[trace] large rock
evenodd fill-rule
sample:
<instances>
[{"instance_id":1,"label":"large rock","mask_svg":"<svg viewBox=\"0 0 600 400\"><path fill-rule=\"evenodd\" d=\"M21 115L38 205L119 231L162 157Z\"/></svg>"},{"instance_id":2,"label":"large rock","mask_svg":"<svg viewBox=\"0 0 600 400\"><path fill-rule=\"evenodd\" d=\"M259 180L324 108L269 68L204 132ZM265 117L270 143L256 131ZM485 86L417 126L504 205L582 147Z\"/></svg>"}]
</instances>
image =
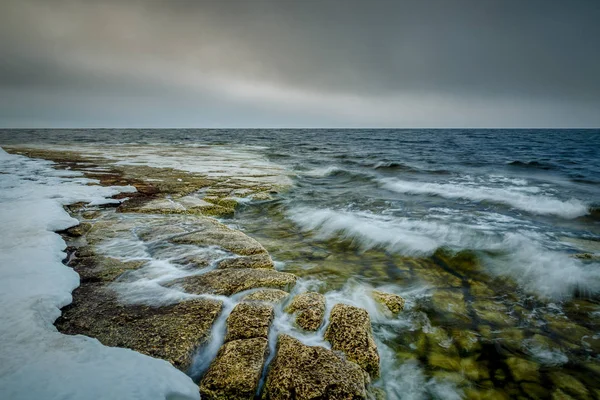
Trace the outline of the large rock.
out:
<instances>
[{"instance_id":1,"label":"large rock","mask_svg":"<svg viewBox=\"0 0 600 400\"><path fill-rule=\"evenodd\" d=\"M314 292L309 292L296 295L286 310L290 313L296 313L296 323L305 330L314 331L318 330L323 320L325 312L325 298L322 294Z\"/></svg>"},{"instance_id":2,"label":"large rock","mask_svg":"<svg viewBox=\"0 0 600 400\"><path fill-rule=\"evenodd\" d=\"M379 376L379 365L380 359L375 342L372 335L372 330L369 316L367 311L361 308L343 304L338 304L333 307L330 316L330 322L325 333L325 339L331 343L333 350L338 350L344 352L350 361L354 361L366 371L374 378Z\"/></svg>"},{"instance_id":3,"label":"large rock","mask_svg":"<svg viewBox=\"0 0 600 400\"><path fill-rule=\"evenodd\" d=\"M237 257L233 258L227 258L219 262L217 266L218 269L228 269L232 268L236 269L249 268L255 268L274 269L274 265L273 261L267 252L253 255Z\"/></svg>"},{"instance_id":4,"label":"large rock","mask_svg":"<svg viewBox=\"0 0 600 400\"><path fill-rule=\"evenodd\" d=\"M287 335L281 335L278 340L277 354L270 366L263 393L263 400L307 400L311 399L346 400L367 399L367 386L369 382L369 378L359 366L349 361L332 351L321 347L308 346Z\"/></svg>"},{"instance_id":5,"label":"large rock","mask_svg":"<svg viewBox=\"0 0 600 400\"><path fill-rule=\"evenodd\" d=\"M260 289L243 297L243 301L256 301L269 303L276 304L280 304L288 298L290 294L282 290L276 289Z\"/></svg>"},{"instance_id":6,"label":"large rock","mask_svg":"<svg viewBox=\"0 0 600 400\"><path fill-rule=\"evenodd\" d=\"M232 311L227 319L227 330L225 342L242 339L259 338L268 338L269 328L274 316L274 310L272 305L261 303L251 302L253 303L239 303Z\"/></svg>"},{"instance_id":7,"label":"large rock","mask_svg":"<svg viewBox=\"0 0 600 400\"><path fill-rule=\"evenodd\" d=\"M296 275L265 269L224 269L211 271L201 275L191 276L178 279L170 282L165 285L170 286L181 286L186 292L197 294L210 294L230 296L246 290L264 287L286 290L292 288L296 281Z\"/></svg>"},{"instance_id":8,"label":"large rock","mask_svg":"<svg viewBox=\"0 0 600 400\"><path fill-rule=\"evenodd\" d=\"M235 340L224 344L220 349L215 359L211 364L207 372L200 383L200 391L203 399L216 400L240 400L245 399L250 400L254 399L268 352L268 340L263 337L243 340Z\"/></svg>"},{"instance_id":9,"label":"large rock","mask_svg":"<svg viewBox=\"0 0 600 400\"><path fill-rule=\"evenodd\" d=\"M204 221L203 230L176 237L170 239L171 242L181 244L191 244L203 247L210 246L218 246L228 250L236 254L248 256L258 254L267 254L266 249L258 242L254 239L239 231L233 230L222 224L216 221Z\"/></svg>"},{"instance_id":10,"label":"large rock","mask_svg":"<svg viewBox=\"0 0 600 400\"><path fill-rule=\"evenodd\" d=\"M372 297L377 301L384 306L394 315L396 315L404 309L405 301L401 296L380 291L376 290L372 290Z\"/></svg>"}]
</instances>

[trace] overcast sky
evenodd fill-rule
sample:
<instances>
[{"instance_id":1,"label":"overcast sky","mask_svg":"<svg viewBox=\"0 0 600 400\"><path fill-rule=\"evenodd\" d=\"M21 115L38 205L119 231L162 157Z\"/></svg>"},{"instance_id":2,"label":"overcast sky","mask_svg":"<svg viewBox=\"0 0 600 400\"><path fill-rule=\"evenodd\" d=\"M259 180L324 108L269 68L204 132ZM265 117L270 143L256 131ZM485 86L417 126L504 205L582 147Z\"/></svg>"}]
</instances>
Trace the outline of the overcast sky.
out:
<instances>
[{"instance_id":1,"label":"overcast sky","mask_svg":"<svg viewBox=\"0 0 600 400\"><path fill-rule=\"evenodd\" d=\"M0 127L600 127L600 0L417 0L411 1L331 0L0 0Z\"/></svg>"}]
</instances>

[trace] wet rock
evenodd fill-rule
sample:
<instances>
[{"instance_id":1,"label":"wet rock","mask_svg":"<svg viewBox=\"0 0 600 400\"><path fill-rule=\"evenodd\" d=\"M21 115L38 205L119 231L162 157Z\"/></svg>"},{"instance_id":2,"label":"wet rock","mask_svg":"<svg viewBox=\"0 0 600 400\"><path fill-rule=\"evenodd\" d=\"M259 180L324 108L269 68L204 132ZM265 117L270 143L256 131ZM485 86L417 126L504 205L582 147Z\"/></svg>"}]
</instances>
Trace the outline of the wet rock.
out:
<instances>
[{"instance_id":1,"label":"wet rock","mask_svg":"<svg viewBox=\"0 0 600 400\"><path fill-rule=\"evenodd\" d=\"M220 349L215 359L211 364L207 372L200 383L200 391L203 399L216 400L223 400L228 399L237 400L245 399L250 400L254 399L258 386L264 364L268 354L268 340L264 338L252 338L254 339L236 340L225 343Z\"/></svg>"},{"instance_id":2,"label":"wet rock","mask_svg":"<svg viewBox=\"0 0 600 400\"><path fill-rule=\"evenodd\" d=\"M69 228L64 231L65 234L72 237L78 237L83 236L91 229L92 225L92 224L85 222L83 222L73 227Z\"/></svg>"},{"instance_id":3,"label":"wet rock","mask_svg":"<svg viewBox=\"0 0 600 400\"><path fill-rule=\"evenodd\" d=\"M535 363L521 358L515 357L509 357L506 361L506 363L509 367L512 375L515 381L539 381L539 376L538 365Z\"/></svg>"},{"instance_id":4,"label":"wet rock","mask_svg":"<svg viewBox=\"0 0 600 400\"><path fill-rule=\"evenodd\" d=\"M323 321L325 310L325 298L322 294L314 292L310 292L296 295L289 306L288 306L286 311L290 313L297 313L296 318L296 323L303 329L311 331L317 331Z\"/></svg>"},{"instance_id":5,"label":"wet rock","mask_svg":"<svg viewBox=\"0 0 600 400\"><path fill-rule=\"evenodd\" d=\"M124 262L112 257L107 257L96 254L90 246L83 246L75 249L74 257L69 260L67 264L75 270L80 276L81 283L92 282L101 282L108 283L113 281L125 272L141 268L145 264L145 260L136 260Z\"/></svg>"},{"instance_id":6,"label":"wet rock","mask_svg":"<svg viewBox=\"0 0 600 400\"><path fill-rule=\"evenodd\" d=\"M259 301L268 303L277 304L281 303L289 297L289 293L282 290L276 289L260 289L242 298L245 301Z\"/></svg>"},{"instance_id":7,"label":"wet rock","mask_svg":"<svg viewBox=\"0 0 600 400\"><path fill-rule=\"evenodd\" d=\"M274 311L273 306L267 304L254 302L250 303L240 303L234 307L227 320L227 330L225 342L241 339L262 338L268 338L269 328L274 316Z\"/></svg>"},{"instance_id":8,"label":"wet rock","mask_svg":"<svg viewBox=\"0 0 600 400\"><path fill-rule=\"evenodd\" d=\"M217 268L219 269L238 268L236 269L249 268L253 268L274 269L274 265L273 261L269 255L265 253L248 256L244 256L233 258L228 258L223 260L218 263Z\"/></svg>"},{"instance_id":9,"label":"wet rock","mask_svg":"<svg viewBox=\"0 0 600 400\"><path fill-rule=\"evenodd\" d=\"M574 377L563 372L558 371L554 371L549 374L550 379L554 384L554 386L565 392L574 396L581 399L592 399L588 391L588 390L584 384Z\"/></svg>"},{"instance_id":10,"label":"wet rock","mask_svg":"<svg viewBox=\"0 0 600 400\"><path fill-rule=\"evenodd\" d=\"M559 388L552 393L552 400L574 400L574 398L570 396L561 390Z\"/></svg>"},{"instance_id":11,"label":"wet rock","mask_svg":"<svg viewBox=\"0 0 600 400\"><path fill-rule=\"evenodd\" d=\"M340 400L353 399L351 400L367 399L367 387L369 379L359 366L352 362L346 360L334 352L321 347L308 346L287 335L281 335L278 340L276 356L270 365L264 389L263 400L300 400L319 399Z\"/></svg>"},{"instance_id":12,"label":"wet rock","mask_svg":"<svg viewBox=\"0 0 600 400\"><path fill-rule=\"evenodd\" d=\"M394 315L396 315L404 309L405 301L401 296L384 292L377 290L372 290L372 297L377 301L384 306Z\"/></svg>"},{"instance_id":13,"label":"wet rock","mask_svg":"<svg viewBox=\"0 0 600 400\"><path fill-rule=\"evenodd\" d=\"M332 345L332 349L341 351L345 353L348 359L356 363L360 366L374 378L379 376L379 365L380 359L374 339L373 340L370 318L366 310L356 307L343 304L338 304L333 307L330 316L330 321L324 336Z\"/></svg>"},{"instance_id":14,"label":"wet rock","mask_svg":"<svg viewBox=\"0 0 600 400\"><path fill-rule=\"evenodd\" d=\"M184 371L189 368L194 351L209 337L212 324L221 311L222 302L204 299L195 299L172 305L157 307L138 305L130 306L119 303L112 291L90 284L76 289L73 294L73 303L62 310L63 314L55 323L59 331L66 334L80 334L96 338L105 345L128 348L151 356L164 359L170 362L176 367Z\"/></svg>"},{"instance_id":15,"label":"wet rock","mask_svg":"<svg viewBox=\"0 0 600 400\"><path fill-rule=\"evenodd\" d=\"M285 290L293 287L296 281L296 276L292 274L264 269L225 269L211 271L204 274L177 279L166 284L166 286L181 286L187 293L202 294L212 294L229 296L246 290L264 287Z\"/></svg>"}]
</instances>

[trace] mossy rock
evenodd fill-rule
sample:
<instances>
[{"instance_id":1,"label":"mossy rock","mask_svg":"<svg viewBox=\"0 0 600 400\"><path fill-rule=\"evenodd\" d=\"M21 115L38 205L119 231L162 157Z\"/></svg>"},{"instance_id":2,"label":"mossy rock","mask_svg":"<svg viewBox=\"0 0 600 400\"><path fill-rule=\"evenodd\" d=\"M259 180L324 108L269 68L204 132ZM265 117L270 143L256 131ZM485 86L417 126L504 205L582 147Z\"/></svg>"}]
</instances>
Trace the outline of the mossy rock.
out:
<instances>
[{"instance_id":1,"label":"mossy rock","mask_svg":"<svg viewBox=\"0 0 600 400\"><path fill-rule=\"evenodd\" d=\"M214 400L253 400L256 393L264 364L268 354L268 340L264 338L252 338L254 339L236 340L228 342L223 345L200 383L200 392L203 399Z\"/></svg>"},{"instance_id":2,"label":"mossy rock","mask_svg":"<svg viewBox=\"0 0 600 400\"><path fill-rule=\"evenodd\" d=\"M276 356L270 365L263 393L263 400L310 400L317 399L340 400L362 400L367 399L367 386L369 382L369 378L358 365L345 359L331 350L316 346L308 346L287 335L281 335L278 340Z\"/></svg>"},{"instance_id":3,"label":"mossy rock","mask_svg":"<svg viewBox=\"0 0 600 400\"><path fill-rule=\"evenodd\" d=\"M290 295L289 293L282 290L276 289L260 289L243 297L243 301L256 301L277 304L284 302Z\"/></svg>"},{"instance_id":4,"label":"mossy rock","mask_svg":"<svg viewBox=\"0 0 600 400\"><path fill-rule=\"evenodd\" d=\"M371 324L369 315L367 311L361 308L343 304L336 304L331 311L329 322L324 338L331 343L332 349L344 352L348 359L356 363L360 366L374 378L379 377L380 367L380 359L375 342L373 338Z\"/></svg>"},{"instance_id":5,"label":"mossy rock","mask_svg":"<svg viewBox=\"0 0 600 400\"><path fill-rule=\"evenodd\" d=\"M266 253L261 253L248 256L243 256L231 258L227 258L221 261L217 264L217 268L221 269L234 268L240 269L243 268L253 268L274 269L274 265L273 261L270 256Z\"/></svg>"},{"instance_id":6,"label":"mossy rock","mask_svg":"<svg viewBox=\"0 0 600 400\"><path fill-rule=\"evenodd\" d=\"M227 319L227 330L225 338L225 342L242 339L261 338L267 339L269 331L270 325L274 317L274 310L272 305L261 303L245 303L244 302L236 305L230 314Z\"/></svg>"},{"instance_id":7,"label":"mossy rock","mask_svg":"<svg viewBox=\"0 0 600 400\"><path fill-rule=\"evenodd\" d=\"M400 296L395 294L388 293L377 290L372 290L372 297L381 304L389 310L393 315L397 315L404 309L405 303L404 299Z\"/></svg>"},{"instance_id":8,"label":"mossy rock","mask_svg":"<svg viewBox=\"0 0 600 400\"><path fill-rule=\"evenodd\" d=\"M319 293L313 292L309 292L296 295L290 304L287 308L286 311L290 313L296 313L296 323L302 328L309 331L317 331L322 324L325 312L325 296Z\"/></svg>"},{"instance_id":9,"label":"mossy rock","mask_svg":"<svg viewBox=\"0 0 600 400\"><path fill-rule=\"evenodd\" d=\"M297 279L295 275L287 273L264 269L225 269L211 271L204 274L186 277L169 282L164 286L181 286L187 293L202 294L210 294L230 296L246 290L260 288L273 288L283 290L289 290L294 286Z\"/></svg>"},{"instance_id":10,"label":"mossy rock","mask_svg":"<svg viewBox=\"0 0 600 400\"><path fill-rule=\"evenodd\" d=\"M576 378L566 373L559 371L554 371L549 373L549 376L555 387L559 388L559 389L580 399L590 399L592 398L588 390L585 385Z\"/></svg>"},{"instance_id":11,"label":"mossy rock","mask_svg":"<svg viewBox=\"0 0 600 400\"><path fill-rule=\"evenodd\" d=\"M508 366L515 381L519 382L522 381L531 381L535 382L539 381L539 366L534 362L517 357L510 357L506 359L506 363Z\"/></svg>"}]
</instances>

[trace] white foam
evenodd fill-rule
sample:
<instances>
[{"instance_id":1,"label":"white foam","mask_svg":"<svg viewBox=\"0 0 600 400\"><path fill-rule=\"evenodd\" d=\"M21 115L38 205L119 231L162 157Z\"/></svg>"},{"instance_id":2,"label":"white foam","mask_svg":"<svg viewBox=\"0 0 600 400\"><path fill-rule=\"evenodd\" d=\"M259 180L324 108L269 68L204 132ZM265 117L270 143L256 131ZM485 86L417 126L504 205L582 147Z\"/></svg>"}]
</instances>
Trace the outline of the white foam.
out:
<instances>
[{"instance_id":1,"label":"white foam","mask_svg":"<svg viewBox=\"0 0 600 400\"><path fill-rule=\"evenodd\" d=\"M588 206L578 199L560 200L548 194L538 194L541 190L536 187L513 186L501 187L493 187L467 184L459 182L453 183L437 183L408 181L391 178L379 180L384 188L398 193L409 194L422 194L433 195L451 199L462 199L479 202L484 201L505 204L520 210L536 214L554 215L565 218L575 218L589 213Z\"/></svg>"},{"instance_id":2,"label":"white foam","mask_svg":"<svg viewBox=\"0 0 600 400\"><path fill-rule=\"evenodd\" d=\"M0 398L7 399L199 399L198 389L191 379L165 361L152 358L130 350L103 346L97 340L83 336L66 336L56 331L53 322L60 314L60 308L72 302L71 292L79 283L79 277L73 270L63 265L65 242L53 230L65 229L78 223L63 210L63 205L80 201L100 204L108 202L107 197L132 188L89 186L90 181L80 178L68 179L51 168L52 163L8 154L0 148L0 220L3 231L0 252Z\"/></svg>"}]
</instances>

